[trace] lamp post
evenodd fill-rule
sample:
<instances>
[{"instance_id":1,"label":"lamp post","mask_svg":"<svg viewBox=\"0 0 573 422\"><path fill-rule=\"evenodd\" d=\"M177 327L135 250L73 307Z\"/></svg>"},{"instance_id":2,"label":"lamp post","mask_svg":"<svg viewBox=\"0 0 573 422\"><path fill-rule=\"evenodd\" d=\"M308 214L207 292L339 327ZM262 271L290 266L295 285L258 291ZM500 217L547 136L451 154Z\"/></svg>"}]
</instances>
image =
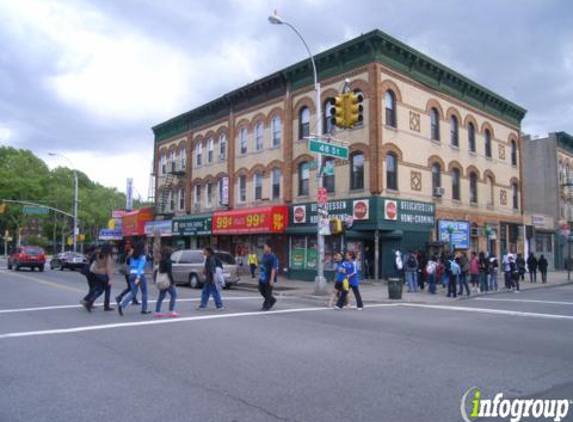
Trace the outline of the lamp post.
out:
<instances>
[{"instance_id":1,"label":"lamp post","mask_svg":"<svg viewBox=\"0 0 573 422\"><path fill-rule=\"evenodd\" d=\"M280 25L286 25L294 31L303 43L309 55L313 70L314 82L316 98L316 135L319 139L322 135L322 122L321 99L321 87L318 78L317 70L314 58L308 45L299 31L291 24L282 19L275 11L268 19L271 24ZM324 261L325 241L324 236L321 232L320 228L321 224L321 218L319 214L317 225L317 243L318 248L317 271L317 276L315 279L315 293L324 293L326 290L326 280L324 276ZM317 160L319 165L318 170L318 191L322 190L323 182L321 175L322 165L322 154L317 154Z\"/></svg>"},{"instance_id":2,"label":"lamp post","mask_svg":"<svg viewBox=\"0 0 573 422\"><path fill-rule=\"evenodd\" d=\"M77 219L78 209L78 179L76 170L74 165L72 161L64 155L56 153L50 152L49 151L48 155L53 156L58 156L64 158L71 166L73 172L74 178L74 201L73 224L73 251L76 252L77 250L77 245L78 227L77 223L78 223Z\"/></svg>"}]
</instances>

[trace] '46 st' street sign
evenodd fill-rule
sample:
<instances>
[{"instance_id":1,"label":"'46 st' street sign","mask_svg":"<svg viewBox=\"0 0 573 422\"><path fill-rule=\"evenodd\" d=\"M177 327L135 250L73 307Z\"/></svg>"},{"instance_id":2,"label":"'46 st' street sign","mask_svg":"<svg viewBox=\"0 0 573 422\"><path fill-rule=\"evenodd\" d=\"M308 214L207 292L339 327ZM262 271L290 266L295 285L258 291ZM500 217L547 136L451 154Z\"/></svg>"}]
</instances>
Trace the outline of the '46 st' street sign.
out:
<instances>
[{"instance_id":1,"label":"'46 st' street sign","mask_svg":"<svg viewBox=\"0 0 573 422\"><path fill-rule=\"evenodd\" d=\"M322 140L314 138L309 140L309 148L311 152L318 153L334 157L344 159L348 159L348 149L347 147L321 141Z\"/></svg>"}]
</instances>

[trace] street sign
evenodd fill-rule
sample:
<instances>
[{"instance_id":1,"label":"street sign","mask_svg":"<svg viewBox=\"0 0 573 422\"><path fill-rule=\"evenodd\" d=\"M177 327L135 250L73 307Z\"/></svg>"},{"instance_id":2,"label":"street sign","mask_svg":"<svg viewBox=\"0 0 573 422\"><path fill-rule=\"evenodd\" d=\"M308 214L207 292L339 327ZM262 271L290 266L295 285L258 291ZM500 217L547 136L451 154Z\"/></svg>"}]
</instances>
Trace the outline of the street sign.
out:
<instances>
[{"instance_id":1,"label":"street sign","mask_svg":"<svg viewBox=\"0 0 573 422\"><path fill-rule=\"evenodd\" d=\"M29 215L45 215L49 214L49 209L44 207L39 207L25 206L21 211L22 214Z\"/></svg>"},{"instance_id":2,"label":"street sign","mask_svg":"<svg viewBox=\"0 0 573 422\"><path fill-rule=\"evenodd\" d=\"M319 153L325 155L343 159L348 159L348 149L347 147L331 143L324 142L320 140L315 138L309 140L309 148L311 152Z\"/></svg>"}]
</instances>

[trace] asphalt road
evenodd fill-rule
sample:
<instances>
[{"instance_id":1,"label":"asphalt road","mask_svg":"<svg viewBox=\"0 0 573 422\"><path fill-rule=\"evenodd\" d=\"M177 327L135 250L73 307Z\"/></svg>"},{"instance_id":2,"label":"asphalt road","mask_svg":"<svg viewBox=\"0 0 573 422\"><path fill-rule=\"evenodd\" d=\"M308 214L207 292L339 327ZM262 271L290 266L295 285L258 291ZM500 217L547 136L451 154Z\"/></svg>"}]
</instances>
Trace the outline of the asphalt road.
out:
<instances>
[{"instance_id":1,"label":"asphalt road","mask_svg":"<svg viewBox=\"0 0 573 422\"><path fill-rule=\"evenodd\" d=\"M77 303L88 287L80 273L53 271L12 273L0 267L0 386L0 422L71 421L249 421L405 421L461 421L460 404L463 393L476 385L487 398L501 391L505 397L573 399L573 287L568 286L452 302L445 305L389 304L370 305L362 312L350 309L339 312L323 308L323 300L281 298L273 312L258 312L262 301L251 292L236 290L225 292L225 311L195 311L199 291L180 286L179 319L155 319L132 306L121 319L116 312L104 312L100 307L89 314ZM125 285L119 277L114 282L116 292ZM567 420L573 420L573 404ZM150 297L157 297L153 286Z\"/></svg>"}]
</instances>

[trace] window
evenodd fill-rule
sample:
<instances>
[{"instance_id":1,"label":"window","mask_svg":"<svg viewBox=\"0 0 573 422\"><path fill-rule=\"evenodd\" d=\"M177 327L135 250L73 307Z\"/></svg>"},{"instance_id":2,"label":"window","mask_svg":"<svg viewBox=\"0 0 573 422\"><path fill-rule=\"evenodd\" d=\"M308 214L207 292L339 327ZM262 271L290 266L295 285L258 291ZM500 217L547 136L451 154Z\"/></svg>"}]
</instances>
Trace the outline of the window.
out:
<instances>
[{"instance_id":1,"label":"window","mask_svg":"<svg viewBox=\"0 0 573 422\"><path fill-rule=\"evenodd\" d=\"M228 204L228 179L227 177L223 177L219 179L218 184L218 204L219 206Z\"/></svg>"},{"instance_id":2,"label":"window","mask_svg":"<svg viewBox=\"0 0 573 422\"><path fill-rule=\"evenodd\" d=\"M305 106L300 109L299 114L299 139L303 139L304 137L308 137L310 134L310 112L309 107Z\"/></svg>"},{"instance_id":3,"label":"window","mask_svg":"<svg viewBox=\"0 0 573 422\"><path fill-rule=\"evenodd\" d=\"M488 204L489 206L493 206L494 204L495 195L494 194L494 181L492 177L490 176L488 176L486 180L487 180L487 184L489 188L489 197Z\"/></svg>"},{"instance_id":4,"label":"window","mask_svg":"<svg viewBox=\"0 0 573 422\"><path fill-rule=\"evenodd\" d=\"M397 128L396 109L396 98L394 92L390 90L388 90L385 95L385 111L386 125L392 127Z\"/></svg>"},{"instance_id":5,"label":"window","mask_svg":"<svg viewBox=\"0 0 573 422\"><path fill-rule=\"evenodd\" d=\"M175 172L176 170L176 163L175 154L175 150L171 150L170 155L170 164L171 172Z\"/></svg>"},{"instance_id":6,"label":"window","mask_svg":"<svg viewBox=\"0 0 573 422\"><path fill-rule=\"evenodd\" d=\"M179 153L180 167L181 170L184 170L186 167L186 150L183 148L182 148Z\"/></svg>"},{"instance_id":7,"label":"window","mask_svg":"<svg viewBox=\"0 0 573 422\"><path fill-rule=\"evenodd\" d=\"M360 189L364 189L364 154L360 152L355 153L351 154L350 161L351 168L350 171L350 190Z\"/></svg>"},{"instance_id":8,"label":"window","mask_svg":"<svg viewBox=\"0 0 573 422\"><path fill-rule=\"evenodd\" d=\"M174 202L173 195L173 191L170 189L168 192L167 206L167 210L171 212L174 208Z\"/></svg>"},{"instance_id":9,"label":"window","mask_svg":"<svg viewBox=\"0 0 573 422\"><path fill-rule=\"evenodd\" d=\"M239 177L239 195L238 202L242 203L246 202L247 179L246 175L243 175Z\"/></svg>"},{"instance_id":10,"label":"window","mask_svg":"<svg viewBox=\"0 0 573 422\"><path fill-rule=\"evenodd\" d=\"M161 175L165 175L166 173L166 155L164 154L162 154L160 158L160 173Z\"/></svg>"},{"instance_id":11,"label":"window","mask_svg":"<svg viewBox=\"0 0 573 422\"><path fill-rule=\"evenodd\" d=\"M328 193L335 193L335 172L334 174L335 166L335 159L332 157L328 157L324 160L323 179L323 187L325 187Z\"/></svg>"},{"instance_id":12,"label":"window","mask_svg":"<svg viewBox=\"0 0 573 422\"><path fill-rule=\"evenodd\" d=\"M276 116L272 119L271 123L272 137L272 147L279 147L281 143L282 133L282 121L280 117Z\"/></svg>"},{"instance_id":13,"label":"window","mask_svg":"<svg viewBox=\"0 0 573 422\"><path fill-rule=\"evenodd\" d=\"M281 171L279 168L275 168L271 171L272 187L271 197L273 200L281 198L280 197L280 191L281 175Z\"/></svg>"},{"instance_id":14,"label":"window","mask_svg":"<svg viewBox=\"0 0 573 422\"><path fill-rule=\"evenodd\" d=\"M197 166L201 166L202 162L202 144L201 142L197 142L195 146L196 164Z\"/></svg>"},{"instance_id":15,"label":"window","mask_svg":"<svg viewBox=\"0 0 573 422\"><path fill-rule=\"evenodd\" d=\"M181 253L181 257L179 259L178 263L183 264L202 264L204 261L204 257L202 253L200 252L189 251L185 251Z\"/></svg>"},{"instance_id":16,"label":"window","mask_svg":"<svg viewBox=\"0 0 573 422\"><path fill-rule=\"evenodd\" d=\"M469 176L470 182L470 202L474 204L478 204L478 179L477 174L472 172Z\"/></svg>"},{"instance_id":17,"label":"window","mask_svg":"<svg viewBox=\"0 0 573 422\"><path fill-rule=\"evenodd\" d=\"M441 165L438 163L434 163L432 166L432 191L434 196L436 196L436 188L441 187Z\"/></svg>"},{"instance_id":18,"label":"window","mask_svg":"<svg viewBox=\"0 0 573 422\"><path fill-rule=\"evenodd\" d=\"M207 142L207 150L208 154L207 161L210 163L212 163L214 159L214 140L213 138L209 138Z\"/></svg>"},{"instance_id":19,"label":"window","mask_svg":"<svg viewBox=\"0 0 573 422\"><path fill-rule=\"evenodd\" d=\"M206 205L208 208L212 207L212 193L213 195L212 183L208 183L205 185L206 193Z\"/></svg>"},{"instance_id":20,"label":"window","mask_svg":"<svg viewBox=\"0 0 573 422\"><path fill-rule=\"evenodd\" d=\"M468 143L469 151L474 152L476 152L475 133L475 129L474 124L470 122L468 125Z\"/></svg>"},{"instance_id":21,"label":"window","mask_svg":"<svg viewBox=\"0 0 573 422\"><path fill-rule=\"evenodd\" d=\"M389 153L386 157L386 175L387 189L392 190L398 190L397 158L394 153Z\"/></svg>"},{"instance_id":22,"label":"window","mask_svg":"<svg viewBox=\"0 0 573 422\"><path fill-rule=\"evenodd\" d=\"M239 134L240 154L246 154L248 150L247 146L248 136L248 132L246 127L242 127L239 132Z\"/></svg>"},{"instance_id":23,"label":"window","mask_svg":"<svg viewBox=\"0 0 573 422\"><path fill-rule=\"evenodd\" d=\"M180 211L184 210L185 206L185 189L181 187L179 188L178 197L179 209Z\"/></svg>"},{"instance_id":24,"label":"window","mask_svg":"<svg viewBox=\"0 0 573 422\"><path fill-rule=\"evenodd\" d=\"M363 106L364 96L362 91L357 89L358 90L354 90L354 94L357 95L358 101L358 111L359 111L358 116L358 120L355 124L354 127L363 125L364 117L363 113L364 111Z\"/></svg>"},{"instance_id":25,"label":"window","mask_svg":"<svg viewBox=\"0 0 573 422\"><path fill-rule=\"evenodd\" d=\"M332 120L333 116L332 113L332 109L335 104L333 98L328 98L324 103L323 134L327 134L331 133L334 127L334 124Z\"/></svg>"},{"instance_id":26,"label":"window","mask_svg":"<svg viewBox=\"0 0 573 422\"><path fill-rule=\"evenodd\" d=\"M440 141L440 135L439 118L439 114L437 109L436 108L432 108L430 113L431 121L431 139L436 141Z\"/></svg>"},{"instance_id":27,"label":"window","mask_svg":"<svg viewBox=\"0 0 573 422\"><path fill-rule=\"evenodd\" d=\"M220 161L224 161L226 159L227 147L226 134L221 134L219 137L219 157Z\"/></svg>"},{"instance_id":28,"label":"window","mask_svg":"<svg viewBox=\"0 0 573 422\"><path fill-rule=\"evenodd\" d=\"M195 206L198 207L200 206L201 202L201 185L196 185L195 188Z\"/></svg>"},{"instance_id":29,"label":"window","mask_svg":"<svg viewBox=\"0 0 573 422\"><path fill-rule=\"evenodd\" d=\"M261 173L255 173L253 177L254 191L254 198L257 202L258 201L262 200L262 191L263 177Z\"/></svg>"},{"instance_id":30,"label":"window","mask_svg":"<svg viewBox=\"0 0 573 422\"><path fill-rule=\"evenodd\" d=\"M258 123L255 127L255 151L259 151L263 149L263 144L264 128L262 123Z\"/></svg>"},{"instance_id":31,"label":"window","mask_svg":"<svg viewBox=\"0 0 573 422\"><path fill-rule=\"evenodd\" d=\"M455 115L451 115L451 145L455 147L459 147L459 138L458 121L457 117Z\"/></svg>"},{"instance_id":32,"label":"window","mask_svg":"<svg viewBox=\"0 0 573 422\"><path fill-rule=\"evenodd\" d=\"M519 209L518 196L518 187L516 183L513 183L512 186L512 203L514 211Z\"/></svg>"},{"instance_id":33,"label":"window","mask_svg":"<svg viewBox=\"0 0 573 422\"><path fill-rule=\"evenodd\" d=\"M515 141L511 141L511 163L513 166L517 166L517 146Z\"/></svg>"},{"instance_id":34,"label":"window","mask_svg":"<svg viewBox=\"0 0 573 422\"><path fill-rule=\"evenodd\" d=\"M460 189L460 170L456 168L455 167L452 171L452 199L455 200L461 200Z\"/></svg>"},{"instance_id":35,"label":"window","mask_svg":"<svg viewBox=\"0 0 573 422\"><path fill-rule=\"evenodd\" d=\"M298 167L298 196L305 196L309 195L309 188L310 170L310 166L308 162L301 162Z\"/></svg>"},{"instance_id":36,"label":"window","mask_svg":"<svg viewBox=\"0 0 573 422\"><path fill-rule=\"evenodd\" d=\"M486 157L491 158L492 156L491 134L492 133L488 130L490 129L486 129L484 133L485 141L485 153Z\"/></svg>"}]
</instances>

